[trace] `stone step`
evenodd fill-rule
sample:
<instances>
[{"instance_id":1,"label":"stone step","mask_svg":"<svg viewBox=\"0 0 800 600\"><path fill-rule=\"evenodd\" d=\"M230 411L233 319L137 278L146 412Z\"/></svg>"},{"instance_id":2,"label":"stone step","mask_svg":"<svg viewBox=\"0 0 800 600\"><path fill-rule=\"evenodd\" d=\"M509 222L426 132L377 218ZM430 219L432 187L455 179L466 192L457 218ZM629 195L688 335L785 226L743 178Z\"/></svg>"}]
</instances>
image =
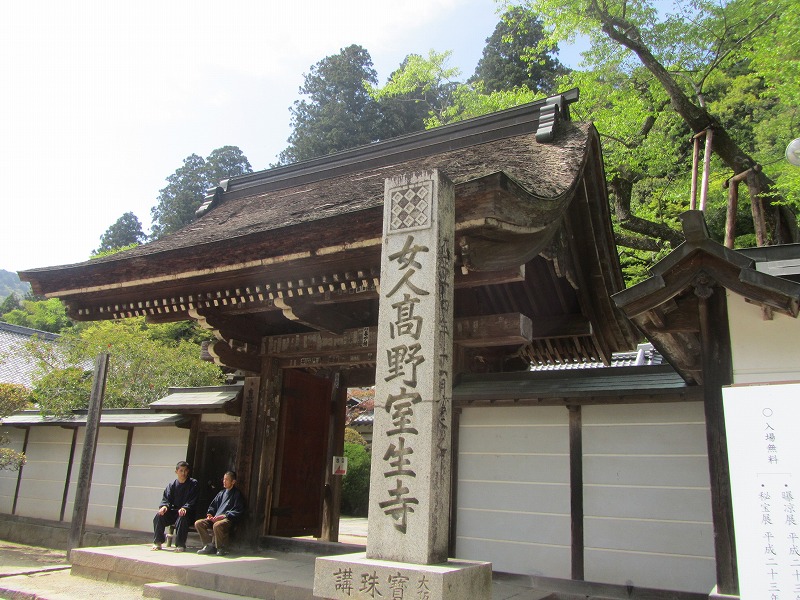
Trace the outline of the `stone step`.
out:
<instances>
[{"instance_id":1,"label":"stone step","mask_svg":"<svg viewBox=\"0 0 800 600\"><path fill-rule=\"evenodd\" d=\"M148 584L163 583L172 584L248 598L266 598L277 600L313 600L314 556L300 554L266 553L255 556L229 556L223 557L199 555L192 551L177 553L172 550L150 551L149 546L117 546L113 547L79 549L71 552L72 574L107 581L126 582L144 586Z\"/></svg>"},{"instance_id":2,"label":"stone step","mask_svg":"<svg viewBox=\"0 0 800 600\"><path fill-rule=\"evenodd\" d=\"M178 584L177 583L156 583L146 584L143 589L143 597L150 598L157 598L161 600L258 600L254 597L237 595L211 590L207 590Z\"/></svg>"}]
</instances>

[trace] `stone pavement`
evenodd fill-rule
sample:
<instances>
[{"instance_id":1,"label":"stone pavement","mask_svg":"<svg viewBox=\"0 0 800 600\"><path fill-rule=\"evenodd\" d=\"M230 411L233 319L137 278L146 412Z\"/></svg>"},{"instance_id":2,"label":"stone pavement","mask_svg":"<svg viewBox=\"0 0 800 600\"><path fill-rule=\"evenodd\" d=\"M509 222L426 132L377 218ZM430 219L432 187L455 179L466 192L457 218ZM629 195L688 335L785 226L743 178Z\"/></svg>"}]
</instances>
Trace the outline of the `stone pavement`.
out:
<instances>
[{"instance_id":1,"label":"stone pavement","mask_svg":"<svg viewBox=\"0 0 800 600\"><path fill-rule=\"evenodd\" d=\"M271 600L310 600L314 573L314 556L306 553L263 552L257 556L232 555L224 557L198 556L195 547L184 553L176 553L172 548L152 553L149 544L82 549L73 554L72 564L68 564L62 551L0 542L0 598L19 600L80 600L110 598L117 600L138 600L145 596L166 600L179 598L230 599L260 598ZM556 600L556 595L495 581L493 585L493 600ZM341 534L352 543L361 537L360 523L350 523Z\"/></svg>"}]
</instances>

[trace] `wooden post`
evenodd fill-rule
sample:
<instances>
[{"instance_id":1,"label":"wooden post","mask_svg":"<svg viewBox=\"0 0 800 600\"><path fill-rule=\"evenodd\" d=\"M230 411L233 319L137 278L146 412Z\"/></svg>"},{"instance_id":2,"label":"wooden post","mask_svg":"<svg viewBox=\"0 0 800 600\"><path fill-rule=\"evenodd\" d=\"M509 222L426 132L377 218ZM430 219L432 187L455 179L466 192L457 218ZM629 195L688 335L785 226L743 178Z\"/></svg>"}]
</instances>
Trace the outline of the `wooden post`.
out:
<instances>
[{"instance_id":1,"label":"wooden post","mask_svg":"<svg viewBox=\"0 0 800 600\"><path fill-rule=\"evenodd\" d=\"M569 439L570 461L571 531L571 579L576 580L584 580L584 514L582 461L583 457L582 446L582 411L580 405L571 405L567 407L569 411Z\"/></svg>"},{"instance_id":2,"label":"wooden post","mask_svg":"<svg viewBox=\"0 0 800 600\"><path fill-rule=\"evenodd\" d=\"M695 293L699 299L699 312L703 374L703 387L712 507L716 564L717 591L721 594L738 595L739 591L731 491L726 432L722 396L722 386L732 383L732 369L726 298L724 289L709 281L701 281L695 284Z\"/></svg>"},{"instance_id":3,"label":"wooden post","mask_svg":"<svg viewBox=\"0 0 800 600\"><path fill-rule=\"evenodd\" d=\"M126 444L120 480L120 484L115 517L115 528L120 528L123 507L128 474L130 465L130 459L132 448L134 429L133 427L121 427L120 429L126 431Z\"/></svg>"},{"instance_id":4,"label":"wooden post","mask_svg":"<svg viewBox=\"0 0 800 600\"><path fill-rule=\"evenodd\" d=\"M77 483L73 514L67 548L67 557L72 550L82 545L89 500L94 462L99 431L101 411L104 397L108 367L109 353L100 353L96 360L93 386L91 394L79 475Z\"/></svg>"},{"instance_id":5,"label":"wooden post","mask_svg":"<svg viewBox=\"0 0 800 600\"><path fill-rule=\"evenodd\" d=\"M697 204L697 183L699 160L700 134L696 134L692 139L693 143L693 162L691 182L690 205L690 210L696 210Z\"/></svg>"},{"instance_id":6,"label":"wooden post","mask_svg":"<svg viewBox=\"0 0 800 600\"><path fill-rule=\"evenodd\" d=\"M708 128L706 131L706 135L704 157L704 169L702 179L700 206L701 212L705 212L708 191L711 155L712 155L713 129Z\"/></svg>"},{"instance_id":7,"label":"wooden post","mask_svg":"<svg viewBox=\"0 0 800 600\"><path fill-rule=\"evenodd\" d=\"M341 491L341 475L332 475L332 465L333 457L340 451L343 444L343 436L339 431L344 431L344 415L342 409L345 403L342 399L342 374L337 371L333 377L330 402L331 412L329 418L328 445L326 455L325 492L323 500L323 508L321 532L321 541L338 542L339 524L339 506ZM341 437L342 443L339 443Z\"/></svg>"}]
</instances>

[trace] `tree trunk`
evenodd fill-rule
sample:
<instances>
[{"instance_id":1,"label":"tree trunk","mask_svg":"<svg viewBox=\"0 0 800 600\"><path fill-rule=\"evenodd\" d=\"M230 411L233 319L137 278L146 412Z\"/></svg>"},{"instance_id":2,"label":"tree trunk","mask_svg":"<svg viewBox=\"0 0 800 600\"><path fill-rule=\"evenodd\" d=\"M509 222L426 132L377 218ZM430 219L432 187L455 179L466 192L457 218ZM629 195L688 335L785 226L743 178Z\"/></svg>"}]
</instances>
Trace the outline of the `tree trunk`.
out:
<instances>
[{"instance_id":1,"label":"tree trunk","mask_svg":"<svg viewBox=\"0 0 800 600\"><path fill-rule=\"evenodd\" d=\"M667 93L675 110L696 133L710 127L714 129L713 150L735 174L741 173L757 163L738 146L718 120L705 109L694 104L684 92L673 77L650 51L641 38L641 34L634 25L625 20L614 17L594 3L593 8L596 17L600 19L603 31L612 39L635 53L647 69L655 76ZM769 214L770 236L772 243L790 243L800 241L796 218L786 207L776 206L767 196L762 196L765 212ZM774 190L774 182L761 171L758 175L758 182L761 190Z\"/></svg>"}]
</instances>

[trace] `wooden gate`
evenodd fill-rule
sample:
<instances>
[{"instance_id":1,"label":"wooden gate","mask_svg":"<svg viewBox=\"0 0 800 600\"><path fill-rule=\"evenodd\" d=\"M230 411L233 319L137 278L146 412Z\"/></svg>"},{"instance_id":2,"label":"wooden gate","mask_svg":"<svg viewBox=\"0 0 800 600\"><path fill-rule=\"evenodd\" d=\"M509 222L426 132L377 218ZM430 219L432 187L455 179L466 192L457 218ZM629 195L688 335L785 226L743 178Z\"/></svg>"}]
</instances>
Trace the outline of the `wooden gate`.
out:
<instances>
[{"instance_id":1,"label":"wooden gate","mask_svg":"<svg viewBox=\"0 0 800 600\"><path fill-rule=\"evenodd\" d=\"M330 380L318 378L303 372L291 369L284 371L276 467L276 477L270 523L270 534L287 537L312 535L320 538L321 531L329 430L332 384Z\"/></svg>"}]
</instances>

